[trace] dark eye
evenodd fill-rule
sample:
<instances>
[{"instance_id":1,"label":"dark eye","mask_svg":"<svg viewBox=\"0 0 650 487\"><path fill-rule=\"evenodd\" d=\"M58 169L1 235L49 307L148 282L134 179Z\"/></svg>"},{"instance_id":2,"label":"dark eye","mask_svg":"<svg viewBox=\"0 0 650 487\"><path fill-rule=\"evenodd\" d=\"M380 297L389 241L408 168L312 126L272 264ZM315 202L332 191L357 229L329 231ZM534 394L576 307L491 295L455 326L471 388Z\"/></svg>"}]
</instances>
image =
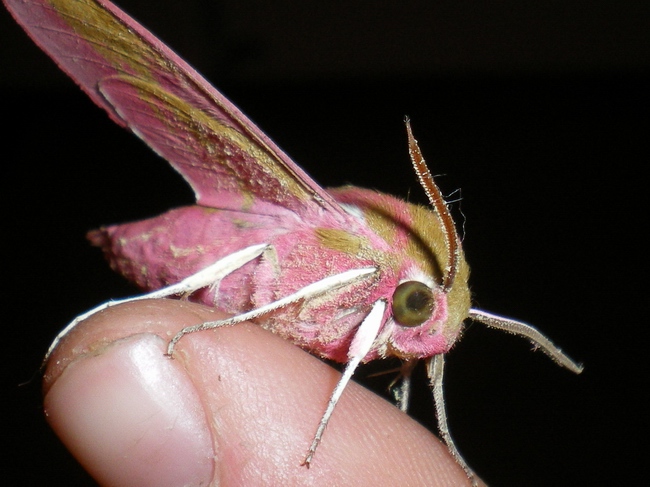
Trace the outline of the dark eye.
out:
<instances>
[{"instance_id":1,"label":"dark eye","mask_svg":"<svg viewBox=\"0 0 650 487\"><path fill-rule=\"evenodd\" d=\"M409 327L414 327L423 323L431 317L434 306L433 291L427 286L421 282L417 281L408 281L399 285L396 289L393 295L392 312L395 319L399 324Z\"/></svg>"}]
</instances>

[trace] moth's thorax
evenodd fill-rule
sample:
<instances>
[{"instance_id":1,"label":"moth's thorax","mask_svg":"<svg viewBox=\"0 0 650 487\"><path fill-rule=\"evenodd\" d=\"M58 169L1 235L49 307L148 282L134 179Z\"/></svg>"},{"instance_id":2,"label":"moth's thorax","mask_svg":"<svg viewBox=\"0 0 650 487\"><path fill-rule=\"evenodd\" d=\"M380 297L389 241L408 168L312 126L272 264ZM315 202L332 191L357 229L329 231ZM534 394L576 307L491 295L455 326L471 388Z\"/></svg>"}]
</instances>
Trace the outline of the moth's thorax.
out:
<instances>
[{"instance_id":1,"label":"moth's thorax","mask_svg":"<svg viewBox=\"0 0 650 487\"><path fill-rule=\"evenodd\" d=\"M393 272L398 283L414 280L422 282L434 290L435 305L432 317L419 326L411 327L402 326L390 315L377 341L382 344L378 351L378 356L395 355L404 358L423 358L448 351L456 340L462 328L462 324L468 314L471 303L468 285L469 268L461 252L457 275L451 288L446 293L442 289L443 272L447 264L448 253L444 232L437 215L428 208L408 203L397 198L374 191L349 186L330 190L336 199L347 207L351 213L363 219L367 226L387 243L389 249L379 261Z\"/></svg>"}]
</instances>

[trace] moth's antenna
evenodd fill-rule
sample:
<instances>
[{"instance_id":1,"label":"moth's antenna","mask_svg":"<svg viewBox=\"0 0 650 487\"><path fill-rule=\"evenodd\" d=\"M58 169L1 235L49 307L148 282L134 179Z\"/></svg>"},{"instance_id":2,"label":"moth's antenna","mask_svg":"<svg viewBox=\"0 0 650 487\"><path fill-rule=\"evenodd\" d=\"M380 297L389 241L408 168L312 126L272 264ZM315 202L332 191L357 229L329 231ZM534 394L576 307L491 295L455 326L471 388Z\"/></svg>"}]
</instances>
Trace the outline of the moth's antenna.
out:
<instances>
[{"instance_id":1,"label":"moth's antenna","mask_svg":"<svg viewBox=\"0 0 650 487\"><path fill-rule=\"evenodd\" d=\"M448 261L444 271L443 284L443 291L448 292L452 286L457 272L460 259L460 248L458 235L453 220L446 203L427 166L416 140L413 135L409 118L405 116L405 121L407 132L410 158L419 181L442 224L445 237L448 256Z\"/></svg>"}]
</instances>

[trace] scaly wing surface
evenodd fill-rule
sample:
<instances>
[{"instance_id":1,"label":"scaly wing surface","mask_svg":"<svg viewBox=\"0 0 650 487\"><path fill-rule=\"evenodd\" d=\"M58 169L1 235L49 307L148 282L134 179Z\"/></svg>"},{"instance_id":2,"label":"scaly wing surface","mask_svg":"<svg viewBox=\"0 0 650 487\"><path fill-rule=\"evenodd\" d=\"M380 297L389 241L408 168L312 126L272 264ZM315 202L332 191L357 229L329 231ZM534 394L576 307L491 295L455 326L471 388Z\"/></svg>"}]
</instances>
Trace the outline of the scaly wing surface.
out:
<instances>
[{"instance_id":1,"label":"scaly wing surface","mask_svg":"<svg viewBox=\"0 0 650 487\"><path fill-rule=\"evenodd\" d=\"M343 215L343 211L333 198L317 184L232 104L192 68L147 30L108 1L73 0L3 0L9 10L30 36L117 123L130 129L176 168L194 189L198 204L211 207L267 213L279 207L301 214L307 209L317 207Z\"/></svg>"}]
</instances>

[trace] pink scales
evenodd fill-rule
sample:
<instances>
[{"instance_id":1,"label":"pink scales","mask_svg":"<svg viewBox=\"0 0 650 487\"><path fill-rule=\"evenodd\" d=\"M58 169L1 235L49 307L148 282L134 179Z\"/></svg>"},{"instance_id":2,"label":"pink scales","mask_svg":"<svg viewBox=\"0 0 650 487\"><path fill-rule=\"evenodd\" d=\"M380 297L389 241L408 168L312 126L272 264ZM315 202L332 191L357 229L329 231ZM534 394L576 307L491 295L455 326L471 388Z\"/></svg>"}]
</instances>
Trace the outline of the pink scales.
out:
<instances>
[{"instance_id":1,"label":"pink scales","mask_svg":"<svg viewBox=\"0 0 650 487\"><path fill-rule=\"evenodd\" d=\"M391 356L407 359L420 359L447 352L457 338L470 307L470 298L467 286L468 268L463 258L452 290L444 293L439 285L447 254L443 231L439 225L432 224L437 217L429 210L377 192L351 187L332 189L331 194L347 211L344 220L328 211L314 210L312 215L301 215L282 209L271 215L193 206L178 208L152 219L102 228L89 234L90 241L103 249L113 268L145 290L155 290L180 281L245 246L267 242L271 247L262 256L246 264L209 288L195 292L191 299L236 314L268 304L290 294L319 279L351 269L373 266L379 270L372 278L332 291L323 299L310 299L275 311L258 320L261 325L313 353L341 362L347 362L349 347L357 327L377 300L384 299L388 304L379 334L364 361ZM425 281L434 291L434 314L418 327L403 327L392 318L391 307L393 294L399 283L413 280Z\"/></svg>"}]
</instances>

